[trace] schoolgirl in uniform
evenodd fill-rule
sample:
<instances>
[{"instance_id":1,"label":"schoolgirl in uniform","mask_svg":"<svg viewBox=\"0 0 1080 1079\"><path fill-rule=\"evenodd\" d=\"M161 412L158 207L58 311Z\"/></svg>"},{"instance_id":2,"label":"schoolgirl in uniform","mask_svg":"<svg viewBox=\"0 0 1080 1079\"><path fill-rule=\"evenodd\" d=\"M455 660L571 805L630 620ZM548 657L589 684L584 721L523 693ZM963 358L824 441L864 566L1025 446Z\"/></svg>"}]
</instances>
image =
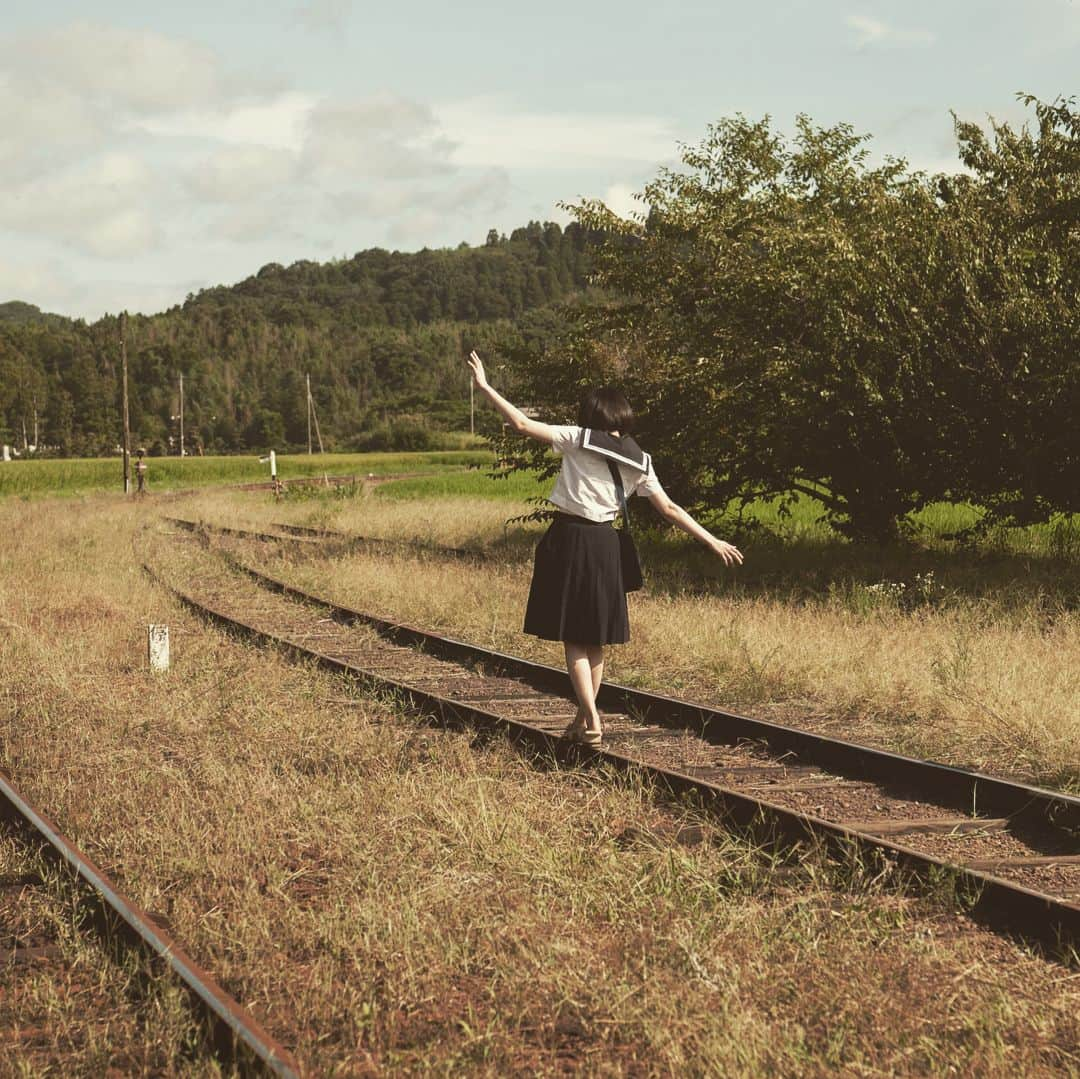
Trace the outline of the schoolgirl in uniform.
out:
<instances>
[{"instance_id":1,"label":"schoolgirl in uniform","mask_svg":"<svg viewBox=\"0 0 1080 1079\"><path fill-rule=\"evenodd\" d=\"M629 435L635 416L623 393L612 387L594 388L581 403L577 426L554 426L531 419L489 386L480 357L473 350L468 360L476 390L487 396L514 431L550 445L562 458L561 469L549 498L559 511L538 546L523 629L541 639L563 641L568 672L578 703L576 716L564 735L571 740L596 747L601 742L602 728L595 701L602 680L605 645L628 642L629 626L619 537L612 525L629 494L647 497L660 516L697 538L727 564L741 564L744 558L737 548L713 536L664 493L650 458Z\"/></svg>"}]
</instances>

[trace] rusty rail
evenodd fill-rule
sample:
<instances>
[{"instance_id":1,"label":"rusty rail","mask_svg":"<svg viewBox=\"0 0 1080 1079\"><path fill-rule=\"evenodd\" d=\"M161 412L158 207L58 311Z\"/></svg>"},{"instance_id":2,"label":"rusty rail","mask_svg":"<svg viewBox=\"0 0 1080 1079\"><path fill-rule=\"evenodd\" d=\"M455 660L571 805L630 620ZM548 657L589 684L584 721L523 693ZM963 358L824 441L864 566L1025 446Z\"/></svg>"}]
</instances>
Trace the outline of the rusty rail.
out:
<instances>
[{"instance_id":1,"label":"rusty rail","mask_svg":"<svg viewBox=\"0 0 1080 1079\"><path fill-rule=\"evenodd\" d=\"M178 980L208 1032L212 1046L220 1060L243 1074L264 1074L291 1079L298 1079L299 1070L291 1055L257 1021L181 948L172 935L120 891L116 884L39 809L21 794L4 774L0 773L0 816L35 840L47 858L74 880L82 893L91 900L93 917L90 922L107 945L119 940L125 947L143 956L155 970L170 972Z\"/></svg>"},{"instance_id":2,"label":"rusty rail","mask_svg":"<svg viewBox=\"0 0 1080 1079\"><path fill-rule=\"evenodd\" d=\"M598 706L614 711L632 711L662 726L690 730L710 741L726 744L747 740L762 742L777 755L793 753L806 762L860 778L912 783L946 805L1045 824L1080 835L1080 798L978 772L906 756L644 690L604 682L597 697ZM341 624L363 624L396 643L423 648L431 654L458 662L478 663L549 691L564 692L568 681L564 670L496 651L402 623L395 622L338 604L241 563L237 567L262 586L298 601L320 607Z\"/></svg>"}]
</instances>

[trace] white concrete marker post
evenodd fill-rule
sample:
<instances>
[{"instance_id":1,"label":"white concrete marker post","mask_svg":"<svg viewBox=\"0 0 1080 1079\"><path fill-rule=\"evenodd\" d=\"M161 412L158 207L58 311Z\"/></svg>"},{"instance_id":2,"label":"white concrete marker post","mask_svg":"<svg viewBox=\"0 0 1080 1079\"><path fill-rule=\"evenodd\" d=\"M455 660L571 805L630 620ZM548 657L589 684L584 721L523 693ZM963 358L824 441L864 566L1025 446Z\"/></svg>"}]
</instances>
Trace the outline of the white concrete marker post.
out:
<instances>
[{"instance_id":1,"label":"white concrete marker post","mask_svg":"<svg viewBox=\"0 0 1080 1079\"><path fill-rule=\"evenodd\" d=\"M149 624L148 629L148 648L149 664L151 672L163 672L168 670L170 661L169 646L169 630L167 625L161 625Z\"/></svg>"},{"instance_id":2,"label":"white concrete marker post","mask_svg":"<svg viewBox=\"0 0 1080 1079\"><path fill-rule=\"evenodd\" d=\"M268 456L258 458L263 463L270 462L271 481L275 499L281 496L283 489L283 484L279 482L277 477L276 454L274 450L270 450Z\"/></svg>"}]
</instances>

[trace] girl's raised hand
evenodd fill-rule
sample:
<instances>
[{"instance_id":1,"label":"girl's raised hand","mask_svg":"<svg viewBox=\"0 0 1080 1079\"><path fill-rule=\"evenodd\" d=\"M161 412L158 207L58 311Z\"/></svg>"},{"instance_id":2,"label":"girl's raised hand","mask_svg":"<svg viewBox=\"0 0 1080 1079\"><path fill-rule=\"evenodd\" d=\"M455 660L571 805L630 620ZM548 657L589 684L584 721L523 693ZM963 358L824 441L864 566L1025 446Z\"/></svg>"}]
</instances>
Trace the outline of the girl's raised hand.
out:
<instances>
[{"instance_id":1,"label":"girl's raised hand","mask_svg":"<svg viewBox=\"0 0 1080 1079\"><path fill-rule=\"evenodd\" d=\"M471 351L468 359L468 363L472 373L473 380L477 388L484 388L487 384L486 376L483 365L476 351Z\"/></svg>"}]
</instances>

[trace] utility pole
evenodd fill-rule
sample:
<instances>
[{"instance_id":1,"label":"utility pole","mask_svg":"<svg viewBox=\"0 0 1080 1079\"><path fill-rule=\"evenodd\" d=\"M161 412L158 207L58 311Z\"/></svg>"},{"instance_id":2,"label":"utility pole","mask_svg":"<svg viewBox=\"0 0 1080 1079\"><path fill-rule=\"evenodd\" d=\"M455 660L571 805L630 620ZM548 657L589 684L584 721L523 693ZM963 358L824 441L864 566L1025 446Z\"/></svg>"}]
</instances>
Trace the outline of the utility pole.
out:
<instances>
[{"instance_id":1,"label":"utility pole","mask_svg":"<svg viewBox=\"0 0 1080 1079\"><path fill-rule=\"evenodd\" d=\"M310 387L310 374L306 375L307 393L308 453L310 456L313 451L312 447L311 428L312 422L314 422L316 439L318 443L321 455L325 452L323 443L316 409Z\"/></svg>"},{"instance_id":2,"label":"utility pole","mask_svg":"<svg viewBox=\"0 0 1080 1079\"><path fill-rule=\"evenodd\" d=\"M128 368L126 343L127 314L125 310L120 316L120 338L122 373L123 444L123 479L124 491L126 495L131 493L130 456L131 451L130 436L128 381Z\"/></svg>"},{"instance_id":3,"label":"utility pole","mask_svg":"<svg viewBox=\"0 0 1080 1079\"><path fill-rule=\"evenodd\" d=\"M180 456L182 459L185 455L184 432L184 401L183 374L179 374L179 434Z\"/></svg>"}]
</instances>

